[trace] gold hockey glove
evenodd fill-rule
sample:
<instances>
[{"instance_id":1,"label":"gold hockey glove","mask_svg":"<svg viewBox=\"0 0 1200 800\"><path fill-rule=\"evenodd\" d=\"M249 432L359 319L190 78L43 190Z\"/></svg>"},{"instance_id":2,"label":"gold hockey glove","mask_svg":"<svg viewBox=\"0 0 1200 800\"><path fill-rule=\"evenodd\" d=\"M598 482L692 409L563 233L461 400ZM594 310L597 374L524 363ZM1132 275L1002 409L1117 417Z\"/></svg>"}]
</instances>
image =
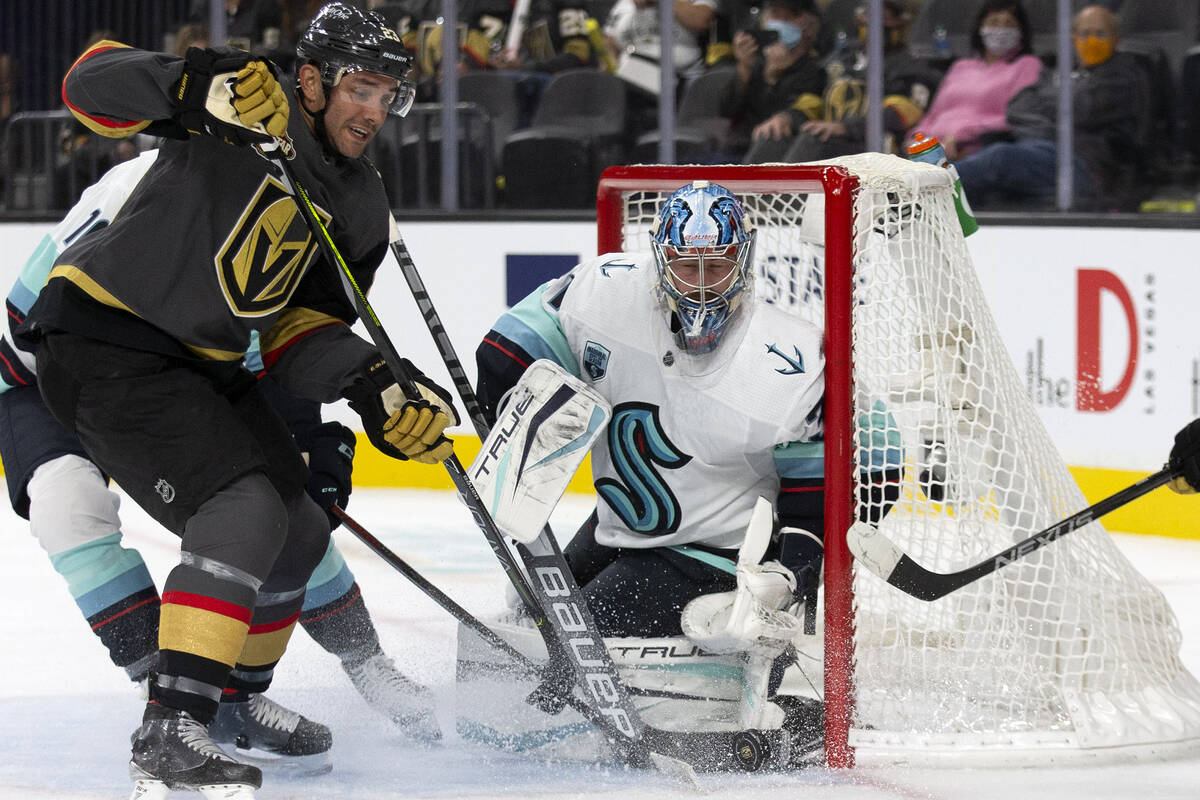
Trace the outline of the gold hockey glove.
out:
<instances>
[{"instance_id":1,"label":"gold hockey glove","mask_svg":"<svg viewBox=\"0 0 1200 800\"><path fill-rule=\"evenodd\" d=\"M372 356L364 365L357 379L344 393L350 405L361 417L369 440L382 452L395 458L429 464L441 462L453 454L453 442L443 434L446 428L460 422L448 392L424 375L405 359L405 367L411 374L421 396L420 400L408 400L394 381L386 364L380 356Z\"/></svg>"}]
</instances>

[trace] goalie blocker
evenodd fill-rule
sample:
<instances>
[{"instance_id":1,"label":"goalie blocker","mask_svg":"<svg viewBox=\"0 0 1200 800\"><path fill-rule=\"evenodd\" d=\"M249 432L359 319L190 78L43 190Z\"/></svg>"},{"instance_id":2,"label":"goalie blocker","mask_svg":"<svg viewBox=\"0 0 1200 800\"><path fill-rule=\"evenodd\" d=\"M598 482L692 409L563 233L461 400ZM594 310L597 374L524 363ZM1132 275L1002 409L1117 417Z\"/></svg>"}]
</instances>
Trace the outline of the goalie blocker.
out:
<instances>
[{"instance_id":1,"label":"goalie blocker","mask_svg":"<svg viewBox=\"0 0 1200 800\"><path fill-rule=\"evenodd\" d=\"M499 528L523 545L534 541L542 530L572 477L611 417L611 409L607 401L586 384L549 360L541 359L531 364L511 392L483 446L469 469L469 476Z\"/></svg>"}]
</instances>

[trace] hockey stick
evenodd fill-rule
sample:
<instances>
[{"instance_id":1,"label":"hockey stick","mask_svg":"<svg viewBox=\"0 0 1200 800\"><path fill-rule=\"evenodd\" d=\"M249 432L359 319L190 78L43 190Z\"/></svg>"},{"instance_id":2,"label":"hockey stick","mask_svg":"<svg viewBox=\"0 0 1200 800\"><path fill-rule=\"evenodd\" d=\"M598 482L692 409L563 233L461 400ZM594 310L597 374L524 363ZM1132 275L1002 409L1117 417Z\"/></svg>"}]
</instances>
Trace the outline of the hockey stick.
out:
<instances>
[{"instance_id":1,"label":"hockey stick","mask_svg":"<svg viewBox=\"0 0 1200 800\"><path fill-rule=\"evenodd\" d=\"M973 566L952 573L940 573L929 570L917 563L877 529L861 522L855 523L847 533L847 543L854 556L872 572L903 592L922 600L933 601L976 581L1032 553L1062 537L1100 518L1178 477L1183 472L1180 468L1169 465L1159 471L1027 538Z\"/></svg>"},{"instance_id":2,"label":"hockey stick","mask_svg":"<svg viewBox=\"0 0 1200 800\"><path fill-rule=\"evenodd\" d=\"M673 732L647 726L643 729L645 740L654 751L683 761L689 766L706 771L717 771L734 768L748 769L753 765L739 761L744 749L741 740L747 736L765 737L771 754L784 753L783 737L787 733L782 730L756 731L752 733L744 731ZM533 659L516 649L480 620L443 592L339 507L335 505L331 511L358 539L411 582L422 592L459 621L476 633L487 644L504 654L526 675L536 680L543 679L545 670ZM593 724L603 728L605 722L590 705L572 694L564 697L567 705Z\"/></svg>"},{"instance_id":3,"label":"hockey stick","mask_svg":"<svg viewBox=\"0 0 1200 800\"><path fill-rule=\"evenodd\" d=\"M391 231L390 247L420 311L432 338L481 441L486 439L491 429L484 416L482 408L472 388L457 354L412 258L401 236L394 217L389 215ZM546 527L543 545L548 544L552 551L561 555L561 550L551 530ZM594 527L598 519L594 511L577 531L576 535L590 526Z\"/></svg>"},{"instance_id":4,"label":"hockey stick","mask_svg":"<svg viewBox=\"0 0 1200 800\"><path fill-rule=\"evenodd\" d=\"M390 247L437 348L481 440L487 440L489 426L452 343L395 222L390 215L391 235ZM565 600L580 612L578 622L590 637L601 640L587 605L550 528L546 526L532 542L518 545L517 550L529 574L544 578L535 587L543 590L544 607L556 608L557 604ZM619 693L624 693L624 687L606 650L596 660L604 662L600 667ZM594 511L576 533L596 524L596 512ZM545 586L544 576L555 576L554 585ZM589 680L587 672L576 670L581 680ZM578 663L578 653L562 653ZM542 629L550 647L549 631Z\"/></svg>"},{"instance_id":5,"label":"hockey stick","mask_svg":"<svg viewBox=\"0 0 1200 800\"><path fill-rule=\"evenodd\" d=\"M587 607L572 578L562 555L539 564L536 560L525 560L531 575L536 575L539 590L546 603L540 602L508 550L503 537L454 453L442 462L461 497L545 639L549 652L569 655L576 681L598 714L596 718L617 755L631 765L645 767L653 763L663 767L664 757L653 758L643 738L643 724L620 680L602 639L595 631ZM288 159L295 156L290 141L280 140L274 159L292 186L296 204L324 256L336 270L363 323L397 383L408 399L421 399L415 383L354 276L338 250ZM559 708L565 700L563 687L545 685L552 689ZM556 619L548 621L542 609L551 607ZM564 641L560 627L574 635Z\"/></svg>"}]
</instances>

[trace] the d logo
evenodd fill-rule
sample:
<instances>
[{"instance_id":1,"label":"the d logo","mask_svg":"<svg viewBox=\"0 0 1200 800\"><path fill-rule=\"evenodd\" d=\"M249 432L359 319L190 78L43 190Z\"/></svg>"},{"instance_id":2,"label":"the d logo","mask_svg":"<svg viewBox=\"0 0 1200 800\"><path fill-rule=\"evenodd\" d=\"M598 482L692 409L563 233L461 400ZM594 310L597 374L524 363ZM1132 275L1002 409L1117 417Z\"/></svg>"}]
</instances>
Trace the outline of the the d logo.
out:
<instances>
[{"instance_id":1,"label":"the d logo","mask_svg":"<svg viewBox=\"0 0 1200 800\"><path fill-rule=\"evenodd\" d=\"M1139 333L1136 315L1131 296L1121 280L1114 273L1101 269L1078 269L1077 274L1077 409L1083 411L1108 411L1117 406L1129 391L1137 367L1139 344ZM1101 304L1103 292L1109 292L1118 300L1124 313L1129 340L1129 353L1124 372L1118 384L1109 391L1103 391L1100 386L1102 329Z\"/></svg>"}]
</instances>

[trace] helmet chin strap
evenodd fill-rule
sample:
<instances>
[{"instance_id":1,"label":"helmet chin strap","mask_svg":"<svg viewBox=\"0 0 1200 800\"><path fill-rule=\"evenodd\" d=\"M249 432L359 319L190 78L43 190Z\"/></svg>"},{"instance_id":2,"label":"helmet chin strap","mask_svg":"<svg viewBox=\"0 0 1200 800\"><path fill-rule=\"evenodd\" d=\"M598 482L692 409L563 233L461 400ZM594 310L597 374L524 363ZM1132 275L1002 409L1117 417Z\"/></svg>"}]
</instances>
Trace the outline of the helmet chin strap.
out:
<instances>
[{"instance_id":1,"label":"helmet chin strap","mask_svg":"<svg viewBox=\"0 0 1200 800\"><path fill-rule=\"evenodd\" d=\"M325 101L324 106L318 110L310 110L307 105L303 91L297 86L298 101L301 107L313 120L313 132L325 155L330 158L337 159L345 158L337 150L329 137L325 122L325 116L329 103L329 89L323 81L321 85Z\"/></svg>"}]
</instances>

